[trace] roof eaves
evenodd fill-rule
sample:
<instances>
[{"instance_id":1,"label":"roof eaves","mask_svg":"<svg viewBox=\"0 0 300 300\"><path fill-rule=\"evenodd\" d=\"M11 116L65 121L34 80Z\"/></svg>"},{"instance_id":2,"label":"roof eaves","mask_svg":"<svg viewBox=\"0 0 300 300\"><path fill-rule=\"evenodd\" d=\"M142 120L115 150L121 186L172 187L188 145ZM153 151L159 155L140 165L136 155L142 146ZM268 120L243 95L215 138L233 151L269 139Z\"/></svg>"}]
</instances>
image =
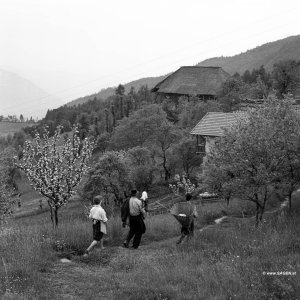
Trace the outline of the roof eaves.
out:
<instances>
[{"instance_id":1,"label":"roof eaves","mask_svg":"<svg viewBox=\"0 0 300 300\"><path fill-rule=\"evenodd\" d=\"M159 86L163 83L169 78L179 71L181 68L184 68L182 67L179 68L179 69L172 73L164 79L155 85L151 90L151 92L159 92Z\"/></svg>"},{"instance_id":2,"label":"roof eaves","mask_svg":"<svg viewBox=\"0 0 300 300\"><path fill-rule=\"evenodd\" d=\"M204 117L205 119L207 115L211 113L209 112L207 112L203 117L194 127L191 131L190 134L197 134L192 132L194 131L197 126L198 128L198 124L199 126L202 121L203 123Z\"/></svg>"}]
</instances>

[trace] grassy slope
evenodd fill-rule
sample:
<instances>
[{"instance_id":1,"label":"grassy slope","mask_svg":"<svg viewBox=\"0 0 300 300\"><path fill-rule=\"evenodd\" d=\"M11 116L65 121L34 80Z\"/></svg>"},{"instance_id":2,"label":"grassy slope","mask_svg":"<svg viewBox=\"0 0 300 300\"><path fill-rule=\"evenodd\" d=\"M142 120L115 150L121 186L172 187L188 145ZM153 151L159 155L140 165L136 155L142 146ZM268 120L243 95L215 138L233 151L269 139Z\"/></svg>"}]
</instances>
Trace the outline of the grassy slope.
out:
<instances>
[{"instance_id":1,"label":"grassy slope","mask_svg":"<svg viewBox=\"0 0 300 300\"><path fill-rule=\"evenodd\" d=\"M6 299L296 299L299 290L300 208L298 204L297 212L288 218L277 214L267 214L264 223L257 230L253 225L253 219L240 219L230 218L221 225L209 226L200 232L198 229L193 240L179 247L174 246L180 227L171 215L161 215L152 217L147 220L147 232L143 238L142 245L138 251L129 250L118 247L128 231L121 228L120 220L111 218L109 225L110 234L105 243L107 247L103 252L97 250L86 259L79 256L91 241L91 224L82 217L80 206L74 204L60 212L61 225L57 233L52 232L47 211L27 218L19 218L9 227L13 231L1 238L0 253L6 263L8 275L0 267L0 286L3 293L6 288ZM199 206L200 216L196 223L196 229L203 228L206 216L210 214L217 215L225 208L221 203ZM298 275L284 275L272 276L263 275L263 271L296 271ZM71 263L63 264L58 261L62 257L71 258ZM295 198L299 204L300 197L298 192Z\"/></svg>"},{"instance_id":2,"label":"grassy slope","mask_svg":"<svg viewBox=\"0 0 300 300\"><path fill-rule=\"evenodd\" d=\"M12 122L0 122L0 137L4 137L10 134L12 135L16 132L21 130L23 128L28 126L32 126L33 123Z\"/></svg>"}]
</instances>

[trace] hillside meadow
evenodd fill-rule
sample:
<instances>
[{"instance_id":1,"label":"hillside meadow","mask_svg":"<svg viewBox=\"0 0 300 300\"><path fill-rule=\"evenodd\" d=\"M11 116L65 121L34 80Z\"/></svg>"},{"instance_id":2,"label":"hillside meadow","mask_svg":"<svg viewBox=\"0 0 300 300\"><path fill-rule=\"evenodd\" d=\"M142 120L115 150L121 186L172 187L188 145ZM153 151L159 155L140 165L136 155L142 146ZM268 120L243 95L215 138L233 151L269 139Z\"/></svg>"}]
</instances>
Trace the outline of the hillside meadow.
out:
<instances>
[{"instance_id":1,"label":"hillside meadow","mask_svg":"<svg viewBox=\"0 0 300 300\"><path fill-rule=\"evenodd\" d=\"M35 207L27 206L28 211L9 221L6 225L2 225L0 251L1 255L0 288L2 299L229 299L298 299L300 288L299 281L300 217L299 192L294 195L292 213L279 209L281 202L277 199L270 203L263 222L257 229L254 225L254 218L241 217L251 213L251 207L246 203L241 204L237 199L228 206L223 202L198 203L199 218L195 222L196 229L194 238L179 246L175 246L180 230L179 223L169 214L150 216L146 220L147 231L138 250L127 249L120 247L128 229L123 229L118 215L109 217L109 233L105 240L105 250L96 249L87 259L81 256L91 241L91 225L84 212L84 207L77 201L71 202L60 211L60 224L56 231L52 229L48 211L39 209L37 199ZM229 216L223 223L216 225L213 221L223 215ZM71 262L61 263L61 258L67 258Z\"/></svg>"},{"instance_id":2,"label":"hillside meadow","mask_svg":"<svg viewBox=\"0 0 300 300\"><path fill-rule=\"evenodd\" d=\"M9 135L9 134L12 135L17 132L18 132L23 128L28 126L32 126L33 123L21 122L4 122L0 121L0 137L5 137Z\"/></svg>"}]
</instances>

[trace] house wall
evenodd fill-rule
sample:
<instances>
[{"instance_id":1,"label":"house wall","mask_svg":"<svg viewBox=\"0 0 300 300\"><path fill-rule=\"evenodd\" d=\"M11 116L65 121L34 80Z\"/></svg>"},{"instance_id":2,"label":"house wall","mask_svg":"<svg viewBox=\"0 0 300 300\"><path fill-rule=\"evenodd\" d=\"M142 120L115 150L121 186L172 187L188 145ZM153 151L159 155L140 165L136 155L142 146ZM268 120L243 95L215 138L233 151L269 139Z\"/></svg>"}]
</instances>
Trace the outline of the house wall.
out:
<instances>
[{"instance_id":1,"label":"house wall","mask_svg":"<svg viewBox=\"0 0 300 300\"><path fill-rule=\"evenodd\" d=\"M197 151L199 154L203 153L203 154L207 155L211 150L214 147L216 140L219 137L204 136L198 135L197 138ZM205 152L205 153L202 151L203 147ZM204 148L203 146L204 144Z\"/></svg>"},{"instance_id":2,"label":"house wall","mask_svg":"<svg viewBox=\"0 0 300 300\"><path fill-rule=\"evenodd\" d=\"M212 137L206 136L205 139L206 143L205 141L205 149L206 155L209 153L214 146L216 141L216 137Z\"/></svg>"},{"instance_id":3,"label":"house wall","mask_svg":"<svg viewBox=\"0 0 300 300\"><path fill-rule=\"evenodd\" d=\"M192 95L174 94L161 93L157 93L155 97L157 103L161 103L164 99L168 98L173 100L173 101L177 103L180 97L197 97L201 100L205 101L212 100L216 100L216 96L212 95L196 95L198 96Z\"/></svg>"}]
</instances>

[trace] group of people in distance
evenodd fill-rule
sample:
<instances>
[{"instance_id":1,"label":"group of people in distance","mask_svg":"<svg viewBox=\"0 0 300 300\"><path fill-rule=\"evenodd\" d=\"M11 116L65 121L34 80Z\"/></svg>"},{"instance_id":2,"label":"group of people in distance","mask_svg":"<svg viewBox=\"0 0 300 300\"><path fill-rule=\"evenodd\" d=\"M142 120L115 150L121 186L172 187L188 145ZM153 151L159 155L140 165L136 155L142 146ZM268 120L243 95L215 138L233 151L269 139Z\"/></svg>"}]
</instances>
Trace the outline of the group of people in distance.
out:
<instances>
[{"instance_id":1,"label":"group of people in distance","mask_svg":"<svg viewBox=\"0 0 300 300\"><path fill-rule=\"evenodd\" d=\"M146 232L146 228L144 220L146 216L146 212L148 211L148 195L146 191L143 192L141 198L139 199L137 190L132 190L128 204L128 214L129 220L128 224L123 220L123 227L129 225L129 231L123 245L125 248L129 248L130 242L133 238L132 247L133 249L137 249L139 246L141 241L142 235ZM103 243L103 235L107 233L107 221L108 221L105 210L104 210L101 205L104 198L99 195L94 197L94 206L91 208L89 216L93 223L93 241L85 251L84 256L88 256L93 248L100 242L100 248L104 250ZM177 242L178 245L185 239L183 238L193 235L194 227L194 218L198 217L197 211L195 205L190 204L192 210L191 221L188 225L182 225L180 238ZM189 193L186 196L186 201L190 201L192 197Z\"/></svg>"}]
</instances>

